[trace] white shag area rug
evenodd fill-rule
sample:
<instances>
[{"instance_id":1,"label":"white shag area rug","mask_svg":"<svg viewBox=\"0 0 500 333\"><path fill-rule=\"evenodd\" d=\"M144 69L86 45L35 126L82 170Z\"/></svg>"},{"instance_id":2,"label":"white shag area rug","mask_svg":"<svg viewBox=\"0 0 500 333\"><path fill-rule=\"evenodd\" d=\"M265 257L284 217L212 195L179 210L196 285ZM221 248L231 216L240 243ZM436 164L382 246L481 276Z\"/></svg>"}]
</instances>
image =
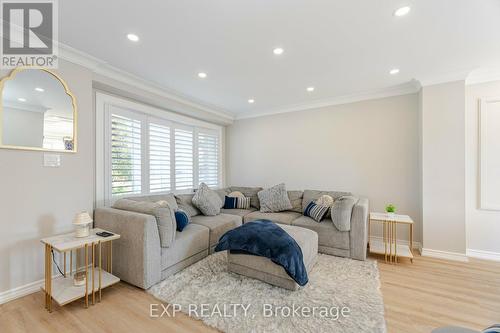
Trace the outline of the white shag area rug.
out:
<instances>
[{"instance_id":1,"label":"white shag area rug","mask_svg":"<svg viewBox=\"0 0 500 333\"><path fill-rule=\"evenodd\" d=\"M384 317L384 306L380 288L379 274L376 261L360 261L320 254L316 263L309 275L309 283L296 291L290 291L253 279L236 274L227 271L226 252L213 254L150 288L148 292L163 302L177 306L177 309L223 332L236 332L240 333L251 332L327 332L370 333L387 332ZM171 307L169 313L174 313Z\"/></svg>"}]
</instances>

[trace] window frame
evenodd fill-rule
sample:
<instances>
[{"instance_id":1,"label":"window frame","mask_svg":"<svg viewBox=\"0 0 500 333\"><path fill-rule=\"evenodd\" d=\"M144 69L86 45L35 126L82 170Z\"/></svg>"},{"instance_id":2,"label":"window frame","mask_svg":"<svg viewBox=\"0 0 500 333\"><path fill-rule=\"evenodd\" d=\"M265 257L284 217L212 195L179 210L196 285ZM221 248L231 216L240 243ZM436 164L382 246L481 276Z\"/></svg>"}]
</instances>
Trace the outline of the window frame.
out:
<instances>
[{"instance_id":1,"label":"window frame","mask_svg":"<svg viewBox=\"0 0 500 333\"><path fill-rule=\"evenodd\" d=\"M207 122L186 116L138 102L96 91L95 95L96 119L96 207L102 207L111 205L121 196L111 196L111 155L110 151L111 113L121 114L127 117L140 120L141 124L141 193L133 195L124 195L126 197L163 194L168 193L191 193L197 187L199 174L198 165L198 131L207 131L218 134L219 141L218 148L218 183L220 188L225 187L224 166L224 136L225 132L223 126ZM149 126L150 122L169 127L171 144L170 151L171 190L151 193L149 186L150 177L149 152ZM182 190L175 190L175 128L187 129L193 129L193 188Z\"/></svg>"}]
</instances>

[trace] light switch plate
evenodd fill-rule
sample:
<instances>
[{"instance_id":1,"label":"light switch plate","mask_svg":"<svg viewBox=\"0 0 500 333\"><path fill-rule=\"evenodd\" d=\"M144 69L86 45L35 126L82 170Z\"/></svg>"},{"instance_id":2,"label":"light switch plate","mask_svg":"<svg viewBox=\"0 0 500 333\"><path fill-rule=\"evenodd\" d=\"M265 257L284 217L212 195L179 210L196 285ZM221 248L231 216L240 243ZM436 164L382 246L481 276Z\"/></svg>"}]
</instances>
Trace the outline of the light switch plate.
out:
<instances>
[{"instance_id":1,"label":"light switch plate","mask_svg":"<svg viewBox=\"0 0 500 333\"><path fill-rule=\"evenodd\" d=\"M44 167L60 167L61 163L61 155L57 154L51 154L45 153L44 156Z\"/></svg>"}]
</instances>

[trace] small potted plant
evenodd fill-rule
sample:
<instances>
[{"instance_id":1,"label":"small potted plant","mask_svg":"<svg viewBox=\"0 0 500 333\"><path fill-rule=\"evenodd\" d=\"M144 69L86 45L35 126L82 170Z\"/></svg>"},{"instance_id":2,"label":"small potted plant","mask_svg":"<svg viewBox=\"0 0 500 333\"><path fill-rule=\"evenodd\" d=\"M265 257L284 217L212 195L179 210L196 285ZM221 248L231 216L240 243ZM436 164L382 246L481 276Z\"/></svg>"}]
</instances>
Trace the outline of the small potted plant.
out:
<instances>
[{"instance_id":1,"label":"small potted plant","mask_svg":"<svg viewBox=\"0 0 500 333\"><path fill-rule=\"evenodd\" d=\"M396 211L396 207L392 204L388 204L385 209L389 217L392 218L394 217Z\"/></svg>"}]
</instances>

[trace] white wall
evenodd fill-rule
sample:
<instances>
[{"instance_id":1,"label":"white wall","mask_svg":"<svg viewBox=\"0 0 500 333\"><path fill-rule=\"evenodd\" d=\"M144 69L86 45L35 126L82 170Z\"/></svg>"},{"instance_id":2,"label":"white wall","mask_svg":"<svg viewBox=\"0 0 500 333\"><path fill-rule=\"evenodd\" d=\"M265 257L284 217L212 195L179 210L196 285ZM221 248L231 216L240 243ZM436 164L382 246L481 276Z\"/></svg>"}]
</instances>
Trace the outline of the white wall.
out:
<instances>
[{"instance_id":1,"label":"white wall","mask_svg":"<svg viewBox=\"0 0 500 333\"><path fill-rule=\"evenodd\" d=\"M465 255L465 81L458 81L449 83L423 87L421 93L421 129L422 146L421 150L422 158L422 192L423 240L424 254L429 254L426 250L442 251Z\"/></svg>"},{"instance_id":2,"label":"white wall","mask_svg":"<svg viewBox=\"0 0 500 333\"><path fill-rule=\"evenodd\" d=\"M497 258L500 258L500 243L499 239L500 231L500 211L489 211L479 209L479 192L480 188L479 183L479 102L480 98L489 97L500 97L500 81L492 82L468 86L466 90L466 189L466 207L467 229L467 249L470 250L492 252L496 253ZM500 142L500 133L489 133L489 135L495 135Z\"/></svg>"},{"instance_id":3,"label":"white wall","mask_svg":"<svg viewBox=\"0 0 500 333\"><path fill-rule=\"evenodd\" d=\"M403 95L324 108L234 121L233 125L228 127L227 135L228 163L228 185L251 185L270 186L284 181L289 189L311 189L346 190L370 199L371 211L382 211L387 203L394 203L401 213L409 214L417 222L415 240L421 241L419 184L418 123L418 94ZM399 236L407 240L406 233Z\"/></svg>"},{"instance_id":4,"label":"white wall","mask_svg":"<svg viewBox=\"0 0 500 333\"><path fill-rule=\"evenodd\" d=\"M61 153L61 168L43 168L43 152L0 149L0 213L0 292L8 290L34 282L43 278L44 256L40 238L72 230L72 219L76 213L83 210L92 211L93 205L94 182L93 169L94 162L93 131L92 79L91 72L81 67L60 60L58 73L67 83L77 100L78 112L78 153ZM1 71L2 77L6 75L7 71Z\"/></svg>"}]
</instances>

